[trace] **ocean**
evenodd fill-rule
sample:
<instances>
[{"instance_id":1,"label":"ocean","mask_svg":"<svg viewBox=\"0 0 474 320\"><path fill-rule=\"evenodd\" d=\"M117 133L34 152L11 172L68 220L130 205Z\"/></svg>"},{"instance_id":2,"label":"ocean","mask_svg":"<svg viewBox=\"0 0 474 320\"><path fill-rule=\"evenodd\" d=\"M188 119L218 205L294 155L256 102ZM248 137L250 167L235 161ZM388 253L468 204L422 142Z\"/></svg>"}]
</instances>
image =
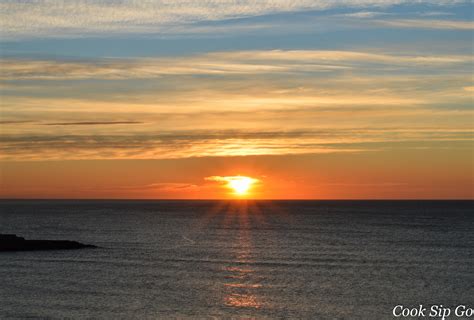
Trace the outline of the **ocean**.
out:
<instances>
[{"instance_id":1,"label":"ocean","mask_svg":"<svg viewBox=\"0 0 474 320\"><path fill-rule=\"evenodd\" d=\"M392 310L396 305L413 306L438 304L443 306L474 305L474 201L164 201L19 201L0 201L0 233L13 233L28 239L56 239L73 240L100 246L94 249L0 253L0 319L379 319L393 319Z\"/></svg>"}]
</instances>

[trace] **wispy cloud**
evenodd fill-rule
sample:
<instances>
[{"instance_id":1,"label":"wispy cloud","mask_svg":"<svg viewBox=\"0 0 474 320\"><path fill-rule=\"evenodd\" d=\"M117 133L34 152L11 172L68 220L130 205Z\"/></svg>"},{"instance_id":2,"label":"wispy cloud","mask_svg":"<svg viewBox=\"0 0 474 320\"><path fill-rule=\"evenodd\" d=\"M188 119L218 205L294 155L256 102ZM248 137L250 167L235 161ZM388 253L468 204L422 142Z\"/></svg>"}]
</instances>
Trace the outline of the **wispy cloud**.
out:
<instances>
[{"instance_id":1,"label":"wispy cloud","mask_svg":"<svg viewBox=\"0 0 474 320\"><path fill-rule=\"evenodd\" d=\"M380 16L389 15L390 13L383 12L377 11L361 11L357 12L351 13L337 15L335 16L354 18L361 18L363 19L368 18L372 18Z\"/></svg>"},{"instance_id":2,"label":"wispy cloud","mask_svg":"<svg viewBox=\"0 0 474 320\"><path fill-rule=\"evenodd\" d=\"M0 125L13 125L22 124L31 123L35 121L23 120L1 120L0 123Z\"/></svg>"},{"instance_id":3,"label":"wispy cloud","mask_svg":"<svg viewBox=\"0 0 474 320\"><path fill-rule=\"evenodd\" d=\"M64 122L46 123L42 125L53 126L85 126L94 125L92 126L99 125L121 125L126 124L124 125L133 124L141 124L144 122L134 121L93 121L95 122L89 121L91 122Z\"/></svg>"},{"instance_id":4,"label":"wispy cloud","mask_svg":"<svg viewBox=\"0 0 474 320\"><path fill-rule=\"evenodd\" d=\"M360 152L380 149L382 143L386 147L395 142L408 142L426 144L426 142L447 141L472 141L474 131L469 129L458 130L430 128L424 129L394 129L387 128L381 129L349 128L345 129L305 130L287 132L281 131L256 132L248 131L192 131L172 132L159 134L95 135L55 135L47 134L37 135L21 134L0 136L0 149L1 159L30 160L77 159L164 159L218 156L276 155L289 154L348 152Z\"/></svg>"},{"instance_id":5,"label":"wispy cloud","mask_svg":"<svg viewBox=\"0 0 474 320\"><path fill-rule=\"evenodd\" d=\"M2 117L4 122L0 138L0 153L4 159L44 160L51 159L162 159L214 156L232 156L348 152L359 152L378 149L374 144L404 142L421 147L425 142L442 141L471 141L472 113L471 75L469 71L473 58L465 55L410 55L373 49L372 51L280 50L230 51L177 57L130 59L105 59L81 61L68 61L9 59L0 72L0 76L6 84L16 84L2 89ZM376 130L375 126L386 126L386 130ZM19 125L6 125L15 121Z\"/></svg>"},{"instance_id":6,"label":"wispy cloud","mask_svg":"<svg viewBox=\"0 0 474 320\"><path fill-rule=\"evenodd\" d=\"M474 21L448 20L443 20L421 19L388 19L386 20L374 20L377 24L391 27L402 28L410 28L433 29L442 29L465 30L474 30Z\"/></svg>"},{"instance_id":7,"label":"wispy cloud","mask_svg":"<svg viewBox=\"0 0 474 320\"><path fill-rule=\"evenodd\" d=\"M101 191L106 190L129 191L135 191L140 192L146 190L163 191L168 192L188 190L197 188L198 186L194 184L178 182L159 182L143 185L132 185L118 186L110 188L100 188Z\"/></svg>"},{"instance_id":8,"label":"wispy cloud","mask_svg":"<svg viewBox=\"0 0 474 320\"><path fill-rule=\"evenodd\" d=\"M455 14L451 12L441 11L427 11L429 12L424 12L420 13L420 16L432 17L437 16L452 16Z\"/></svg>"},{"instance_id":9,"label":"wispy cloud","mask_svg":"<svg viewBox=\"0 0 474 320\"><path fill-rule=\"evenodd\" d=\"M332 8L354 8L383 7L412 2L407 0L359 0L337 1L315 0L265 0L257 1L245 0L241 1L225 0L195 1L178 0L172 1L155 0L143 1L134 0L116 1L89 1L85 0L73 1L41 0L43 1L1 1L0 6L1 32L4 38L41 37L74 37L98 34L124 34L145 33L166 34L180 32L185 25L189 31L196 23L207 21L218 21L230 19L260 16L269 14L306 11L311 10L324 10ZM439 5L451 4L464 1L446 0L424 0L419 2Z\"/></svg>"},{"instance_id":10,"label":"wispy cloud","mask_svg":"<svg viewBox=\"0 0 474 320\"><path fill-rule=\"evenodd\" d=\"M366 68L368 64L378 63L379 70L384 64L391 67L415 67L424 68L436 66L447 66L472 63L472 56L454 55L414 55L351 51L311 50L255 50L252 51L216 52L208 54L171 58L113 59L103 59L95 61L71 61L45 60L3 59L0 74L0 78L4 80L33 80L37 79L50 80L77 79L124 79L157 78L169 75L222 75L226 76L252 74L331 72Z\"/></svg>"},{"instance_id":11,"label":"wispy cloud","mask_svg":"<svg viewBox=\"0 0 474 320\"><path fill-rule=\"evenodd\" d=\"M474 86L467 86L463 88L464 90L470 92L474 92Z\"/></svg>"},{"instance_id":12,"label":"wispy cloud","mask_svg":"<svg viewBox=\"0 0 474 320\"><path fill-rule=\"evenodd\" d=\"M251 183L255 183L261 181L258 179L249 177L237 176L211 176L203 178L207 181L224 182L226 183L244 178L248 179Z\"/></svg>"}]
</instances>

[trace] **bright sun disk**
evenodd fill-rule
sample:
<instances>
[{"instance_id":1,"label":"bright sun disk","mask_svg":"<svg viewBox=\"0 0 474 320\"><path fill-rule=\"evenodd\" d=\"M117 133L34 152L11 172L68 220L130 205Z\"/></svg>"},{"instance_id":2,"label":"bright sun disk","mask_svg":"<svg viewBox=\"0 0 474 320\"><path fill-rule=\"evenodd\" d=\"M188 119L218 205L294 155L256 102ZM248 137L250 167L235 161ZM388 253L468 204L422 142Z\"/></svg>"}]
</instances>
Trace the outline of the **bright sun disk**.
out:
<instances>
[{"instance_id":1,"label":"bright sun disk","mask_svg":"<svg viewBox=\"0 0 474 320\"><path fill-rule=\"evenodd\" d=\"M206 177L205 180L211 181L215 181L225 183L225 187L229 188L229 189L233 190L233 194L237 196L246 196L249 192L253 185L261 181L258 179L246 176L236 175L238 176L214 176Z\"/></svg>"},{"instance_id":2,"label":"bright sun disk","mask_svg":"<svg viewBox=\"0 0 474 320\"><path fill-rule=\"evenodd\" d=\"M253 183L255 182L254 179L247 177L238 176L233 178L228 181L228 186L235 191L236 194L243 195L247 193Z\"/></svg>"}]
</instances>

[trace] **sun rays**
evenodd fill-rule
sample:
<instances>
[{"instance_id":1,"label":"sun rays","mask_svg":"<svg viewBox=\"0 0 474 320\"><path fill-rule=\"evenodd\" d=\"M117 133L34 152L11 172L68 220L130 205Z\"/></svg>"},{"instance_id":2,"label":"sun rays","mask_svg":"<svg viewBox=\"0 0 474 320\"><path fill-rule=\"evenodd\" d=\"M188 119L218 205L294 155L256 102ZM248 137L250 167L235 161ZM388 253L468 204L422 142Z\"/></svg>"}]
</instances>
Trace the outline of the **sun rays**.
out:
<instances>
[{"instance_id":1,"label":"sun rays","mask_svg":"<svg viewBox=\"0 0 474 320\"><path fill-rule=\"evenodd\" d=\"M204 178L209 181L214 181L224 184L222 185L231 190L232 190L232 195L239 197L251 196L251 188L261 180L254 178L246 176L236 175L238 176L214 176Z\"/></svg>"}]
</instances>

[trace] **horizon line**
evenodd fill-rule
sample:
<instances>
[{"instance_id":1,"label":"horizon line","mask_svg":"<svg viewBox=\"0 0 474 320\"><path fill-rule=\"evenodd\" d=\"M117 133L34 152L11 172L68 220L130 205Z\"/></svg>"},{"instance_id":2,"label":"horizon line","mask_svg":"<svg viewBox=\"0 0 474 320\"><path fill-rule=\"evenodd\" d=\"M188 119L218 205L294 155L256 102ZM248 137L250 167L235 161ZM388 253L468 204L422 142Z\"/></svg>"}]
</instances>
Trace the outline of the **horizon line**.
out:
<instances>
[{"instance_id":1,"label":"horizon line","mask_svg":"<svg viewBox=\"0 0 474 320\"><path fill-rule=\"evenodd\" d=\"M322 198L318 199L302 198L304 199L292 198L285 199L283 198L278 199L266 198L217 198L205 198L201 199L183 198L179 199L173 198L103 198L0 198L0 201L77 201L474 201L474 198L365 198L361 199L341 198Z\"/></svg>"}]
</instances>

